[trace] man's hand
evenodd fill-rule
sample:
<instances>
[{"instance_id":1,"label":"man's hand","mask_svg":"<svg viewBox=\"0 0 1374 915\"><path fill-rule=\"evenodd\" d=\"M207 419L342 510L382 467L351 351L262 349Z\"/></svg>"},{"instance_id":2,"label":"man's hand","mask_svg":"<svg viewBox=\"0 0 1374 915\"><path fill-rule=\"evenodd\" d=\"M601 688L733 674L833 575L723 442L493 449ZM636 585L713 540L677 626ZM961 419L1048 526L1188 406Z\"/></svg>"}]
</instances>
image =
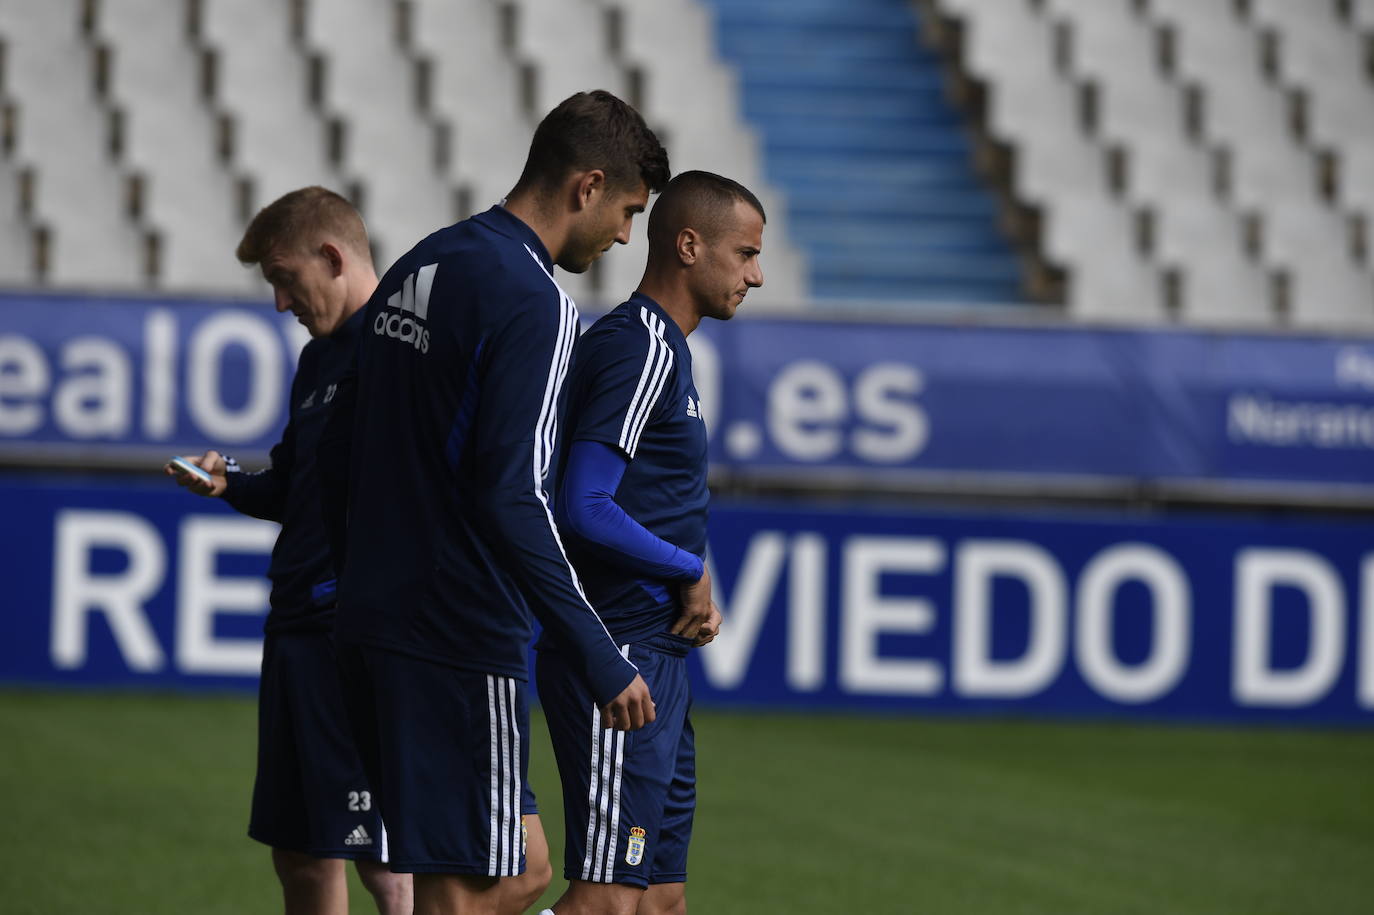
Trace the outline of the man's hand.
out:
<instances>
[{"instance_id":1,"label":"man's hand","mask_svg":"<svg viewBox=\"0 0 1374 915\"><path fill-rule=\"evenodd\" d=\"M723 617L713 600L710 605L710 618L699 627L698 634L695 640L695 644L698 648L708 643L714 639L718 633Z\"/></svg>"},{"instance_id":2,"label":"man's hand","mask_svg":"<svg viewBox=\"0 0 1374 915\"><path fill-rule=\"evenodd\" d=\"M216 451L210 450L198 458L185 455L185 460L207 471L211 476L211 483L207 484L198 478L188 473L181 473L170 464L164 465L164 472L175 479L178 484L201 496L218 497L222 495L227 485L225 459Z\"/></svg>"},{"instance_id":3,"label":"man's hand","mask_svg":"<svg viewBox=\"0 0 1374 915\"><path fill-rule=\"evenodd\" d=\"M712 598L712 586L709 572L703 567L703 574L697 582L683 585L680 591L682 612L669 631L673 634L691 639L699 646L710 642L718 632L722 617Z\"/></svg>"},{"instance_id":4,"label":"man's hand","mask_svg":"<svg viewBox=\"0 0 1374 915\"><path fill-rule=\"evenodd\" d=\"M655 707L646 683L638 673L628 686L614 699L601 709L602 727L625 731L638 730L655 719Z\"/></svg>"}]
</instances>

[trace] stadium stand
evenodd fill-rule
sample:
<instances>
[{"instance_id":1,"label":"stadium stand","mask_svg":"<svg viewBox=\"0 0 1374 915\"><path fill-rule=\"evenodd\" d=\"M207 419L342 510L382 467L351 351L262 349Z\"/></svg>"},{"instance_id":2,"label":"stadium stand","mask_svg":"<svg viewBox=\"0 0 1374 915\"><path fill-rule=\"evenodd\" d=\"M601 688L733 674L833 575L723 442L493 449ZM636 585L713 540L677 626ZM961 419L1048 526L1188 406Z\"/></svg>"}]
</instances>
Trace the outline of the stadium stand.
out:
<instances>
[{"instance_id":1,"label":"stadium stand","mask_svg":"<svg viewBox=\"0 0 1374 915\"><path fill-rule=\"evenodd\" d=\"M118 173L110 160L109 150L117 141L116 127L92 86L101 84L93 78L108 67L93 50L76 0L54 0L50 3L0 4L0 34L4 39L4 90L6 118L5 165L8 188L2 199L17 205L4 222L6 246L19 253L0 262L10 270L2 279L13 285L41 282L76 288L128 289L146 286L145 243L128 211Z\"/></svg>"},{"instance_id":2,"label":"stadium stand","mask_svg":"<svg viewBox=\"0 0 1374 915\"><path fill-rule=\"evenodd\" d=\"M290 188L321 182L354 198L367 218L381 267L430 230L492 205L515 183L533 123L560 99L580 89L606 87L631 99L673 144L674 168L709 168L733 175L761 190L771 222L767 288L750 299L755 306L795 305L808 297L802 256L787 242L787 206L763 179L756 138L740 116L734 77L716 56L709 20L694 0L664 0L651 12L624 0L56 0L0 5L0 284L261 296L261 281L233 261L232 250L243 225L257 209ZM588 276L559 278L585 304L617 299L640 279L643 244L608 259ZM696 95L685 105L675 87L691 83Z\"/></svg>"},{"instance_id":3,"label":"stadium stand","mask_svg":"<svg viewBox=\"0 0 1374 915\"><path fill-rule=\"evenodd\" d=\"M1060 301L1075 319L1322 328L1374 325L1374 3L1369 0L916 0L748 0L290 0L51 0L0 5L0 284L261 296L262 283L227 254L255 209L292 187L319 182L347 192L365 211L383 266L428 230L491 205L513 184L533 119L569 92L599 84L630 98L670 145L675 169L705 168L733 175L759 190L770 216L766 287L750 299L755 306L846 308L847 304ZM583 303L607 302L638 281L642 243L564 282Z\"/></svg>"},{"instance_id":4,"label":"stadium stand","mask_svg":"<svg viewBox=\"0 0 1374 915\"><path fill-rule=\"evenodd\" d=\"M860 0L841 4L820 0L712 0L720 48L739 72L745 112L763 136L768 173L787 189L796 239L807 249L813 296L836 308L848 300L1006 302L1021 301L1021 269L1007 239L998 231L996 202L972 171L970 150L957 112L943 99L938 61L920 45L912 7L903 0Z\"/></svg>"},{"instance_id":5,"label":"stadium stand","mask_svg":"<svg viewBox=\"0 0 1374 915\"><path fill-rule=\"evenodd\" d=\"M1373 34L1368 2L1293 3L1282 0L1012 0L937 0L925 4L935 41L953 54L962 77L981 86L986 137L1012 161L1006 177L1011 198L1041 215L1041 252L1068 273L1067 302L1073 315L1090 319L1156 320L1171 316L1197 324L1367 327L1374 323L1374 277L1368 253L1370 149L1374 142Z\"/></svg>"}]
</instances>

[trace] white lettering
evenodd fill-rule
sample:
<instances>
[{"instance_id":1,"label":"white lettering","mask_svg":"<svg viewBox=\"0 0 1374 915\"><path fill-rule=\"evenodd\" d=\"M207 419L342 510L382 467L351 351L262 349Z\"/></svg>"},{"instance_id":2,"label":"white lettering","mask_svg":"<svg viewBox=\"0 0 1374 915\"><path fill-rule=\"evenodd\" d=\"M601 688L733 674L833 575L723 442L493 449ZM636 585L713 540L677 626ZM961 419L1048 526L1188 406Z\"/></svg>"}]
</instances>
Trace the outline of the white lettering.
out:
<instances>
[{"instance_id":1,"label":"white lettering","mask_svg":"<svg viewBox=\"0 0 1374 915\"><path fill-rule=\"evenodd\" d=\"M1042 548L1024 541L969 541L959 546L956 557L954 641L954 682L956 691L962 695L1006 698L1028 696L1046 688L1060 672L1064 663L1067 604L1065 582L1056 560ZM1029 635L1027 648L1020 658L994 661L992 654L993 607L991 583L998 577L1023 581L1029 593Z\"/></svg>"},{"instance_id":2,"label":"white lettering","mask_svg":"<svg viewBox=\"0 0 1374 915\"><path fill-rule=\"evenodd\" d=\"M175 378L177 338L177 324L169 309L154 309L149 312L144 326L143 381L143 428L146 435L153 439L167 439L174 433L176 414L176 383Z\"/></svg>"},{"instance_id":3,"label":"white lettering","mask_svg":"<svg viewBox=\"0 0 1374 915\"><path fill-rule=\"evenodd\" d=\"M91 613L103 613L125 662L132 671L149 672L163 668L165 656L143 611L143 604L160 588L165 572L165 554L161 538L151 524L139 516L123 512L67 510L58 512L55 521L54 605L50 651L55 668L74 669L85 666L88 648L88 620ZM98 549L118 550L128 556L128 567L119 573L96 574L91 571L91 556Z\"/></svg>"},{"instance_id":4,"label":"white lettering","mask_svg":"<svg viewBox=\"0 0 1374 915\"><path fill-rule=\"evenodd\" d=\"M270 553L278 532L276 525L254 519L193 516L184 520L180 531L177 600L176 656L178 669L186 673L250 675L258 672L261 664L262 641L258 638L217 638L214 631L215 616L222 614L264 614L268 608L269 593L265 580L258 578L230 578L216 575L215 558L222 553Z\"/></svg>"},{"instance_id":5,"label":"white lettering","mask_svg":"<svg viewBox=\"0 0 1374 915\"><path fill-rule=\"evenodd\" d=\"M230 442L247 441L265 433L280 413L283 377L280 347L268 325L244 313L230 311L217 314L201 323L192 336L189 347L188 400L192 414L201 430L212 439ZM242 408L232 411L224 405L220 383L225 349L236 344L243 346L248 352L248 400Z\"/></svg>"},{"instance_id":6,"label":"white lettering","mask_svg":"<svg viewBox=\"0 0 1374 915\"><path fill-rule=\"evenodd\" d=\"M1361 610L1359 624L1360 629L1359 672L1357 694L1359 704L1365 708L1374 708L1374 555L1367 555L1361 564Z\"/></svg>"},{"instance_id":7,"label":"white lettering","mask_svg":"<svg viewBox=\"0 0 1374 915\"><path fill-rule=\"evenodd\" d=\"M771 385L768 398L768 428L781 451L798 460L821 461L835 456L842 449L843 441L839 424L846 414L846 396L844 381L832 367L817 361L800 361L789 365L778 374Z\"/></svg>"},{"instance_id":8,"label":"white lettering","mask_svg":"<svg viewBox=\"0 0 1374 915\"><path fill-rule=\"evenodd\" d=\"M884 633L927 634L933 627L937 616L931 602L923 598L883 597L882 575L897 573L927 574L939 571L945 564L945 548L937 539L861 536L849 538L844 546L844 573L839 684L849 692L912 695L933 695L939 693L944 680L942 666L930 659L893 659L880 657L878 639Z\"/></svg>"},{"instance_id":9,"label":"white lettering","mask_svg":"<svg viewBox=\"0 0 1374 915\"><path fill-rule=\"evenodd\" d=\"M749 541L732 597L726 601L717 576L712 569L714 598L722 614L723 620L719 636L701 651L703 670L708 681L718 689L736 689L745 678L771 598L776 587L785 555L785 541L782 533L762 530ZM706 564L711 565L709 552Z\"/></svg>"},{"instance_id":10,"label":"white lettering","mask_svg":"<svg viewBox=\"0 0 1374 915\"><path fill-rule=\"evenodd\" d=\"M1358 448L1374 448L1374 409L1363 405L1313 402L1283 402L1265 396L1235 395L1228 400L1228 438L1234 442L1275 447Z\"/></svg>"},{"instance_id":11,"label":"white lettering","mask_svg":"<svg viewBox=\"0 0 1374 915\"><path fill-rule=\"evenodd\" d=\"M128 433L130 424L132 366L125 351L108 340L94 337L82 337L71 341L62 349L62 368L71 373L59 383L55 392L53 408L57 425L73 438L118 437Z\"/></svg>"},{"instance_id":12,"label":"white lettering","mask_svg":"<svg viewBox=\"0 0 1374 915\"><path fill-rule=\"evenodd\" d=\"M1343 591L1337 573L1324 558L1306 551L1263 548L1241 550L1236 565L1236 603L1233 639L1233 696L1243 705L1287 707L1311 704L1326 695L1340 672L1344 643ZM1307 598L1310 645L1307 657L1297 668L1278 670L1270 666L1273 617L1272 594L1281 585L1302 591Z\"/></svg>"},{"instance_id":13,"label":"white lettering","mask_svg":"<svg viewBox=\"0 0 1374 915\"><path fill-rule=\"evenodd\" d=\"M924 411L913 400L923 388L923 377L915 367L894 363L885 363L868 368L858 377L855 388L855 404L858 415L876 428L862 426L853 433L852 447L857 456L873 462L901 462L915 457L924 447L928 438L928 423Z\"/></svg>"},{"instance_id":14,"label":"white lettering","mask_svg":"<svg viewBox=\"0 0 1374 915\"><path fill-rule=\"evenodd\" d=\"M793 689L804 692L816 691L823 685L825 673L825 641L826 541L818 534L804 533L794 537L789 563L789 607L786 670L787 682Z\"/></svg>"},{"instance_id":15,"label":"white lettering","mask_svg":"<svg viewBox=\"0 0 1374 915\"><path fill-rule=\"evenodd\" d=\"M8 335L0 337L0 434L20 436L35 431L43 422L42 404L31 401L45 395L50 383L50 370L43 351L31 341L23 337Z\"/></svg>"},{"instance_id":16,"label":"white lettering","mask_svg":"<svg viewBox=\"0 0 1374 915\"><path fill-rule=\"evenodd\" d=\"M1076 657L1082 677L1102 695L1125 704L1149 702L1173 690L1186 671L1191 645L1190 591L1186 577L1172 557L1148 544L1127 543L1112 546L1094 557L1080 576L1077 600ZM1123 665L1113 650L1115 622L1114 598L1123 583L1137 580L1148 588L1152 597L1152 631L1150 656L1134 666Z\"/></svg>"},{"instance_id":17,"label":"white lettering","mask_svg":"<svg viewBox=\"0 0 1374 915\"><path fill-rule=\"evenodd\" d=\"M1369 390L1374 390L1374 356L1360 347L1346 346L1339 351L1336 358L1335 379L1337 384L1344 387L1359 387Z\"/></svg>"}]
</instances>

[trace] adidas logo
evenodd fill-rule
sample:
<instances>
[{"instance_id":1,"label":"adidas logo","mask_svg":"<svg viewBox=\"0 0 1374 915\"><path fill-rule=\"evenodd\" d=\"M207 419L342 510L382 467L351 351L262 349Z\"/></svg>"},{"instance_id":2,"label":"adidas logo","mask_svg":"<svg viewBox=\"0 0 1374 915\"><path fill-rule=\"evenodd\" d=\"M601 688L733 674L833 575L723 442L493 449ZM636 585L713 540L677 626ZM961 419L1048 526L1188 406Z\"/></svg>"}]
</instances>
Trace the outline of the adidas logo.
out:
<instances>
[{"instance_id":1,"label":"adidas logo","mask_svg":"<svg viewBox=\"0 0 1374 915\"><path fill-rule=\"evenodd\" d=\"M687 416L694 418L699 418L699 408L697 403L693 401L693 398L689 395L687 398Z\"/></svg>"},{"instance_id":2,"label":"adidas logo","mask_svg":"<svg viewBox=\"0 0 1374 915\"><path fill-rule=\"evenodd\" d=\"M373 840L368 834L362 825L358 825L352 831L344 840L344 844L348 846L371 845Z\"/></svg>"},{"instance_id":3,"label":"adidas logo","mask_svg":"<svg viewBox=\"0 0 1374 915\"><path fill-rule=\"evenodd\" d=\"M373 326L374 334L390 337L411 345L422 354L427 353L429 348L430 334L426 325L431 290L438 264L429 264L406 277L401 288L387 299L386 308L395 311L379 310Z\"/></svg>"}]
</instances>

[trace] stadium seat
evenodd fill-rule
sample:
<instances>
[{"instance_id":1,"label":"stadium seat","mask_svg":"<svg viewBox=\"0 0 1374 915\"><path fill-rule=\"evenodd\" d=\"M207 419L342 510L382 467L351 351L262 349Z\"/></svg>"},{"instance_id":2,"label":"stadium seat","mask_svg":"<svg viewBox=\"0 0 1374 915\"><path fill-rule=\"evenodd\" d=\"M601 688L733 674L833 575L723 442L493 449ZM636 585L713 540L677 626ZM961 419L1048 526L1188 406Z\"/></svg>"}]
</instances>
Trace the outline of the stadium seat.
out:
<instances>
[{"instance_id":1,"label":"stadium seat","mask_svg":"<svg viewBox=\"0 0 1374 915\"><path fill-rule=\"evenodd\" d=\"M0 286L21 286L30 285L35 281L34 246L34 230L20 217L20 177L9 162L0 161Z\"/></svg>"},{"instance_id":2,"label":"stadium seat","mask_svg":"<svg viewBox=\"0 0 1374 915\"><path fill-rule=\"evenodd\" d=\"M197 63L180 18L168 15L164 0L100 0L96 34L111 50L110 94L125 120L125 137L119 161L131 178L137 176L142 186L140 221L157 239L156 259L150 278L159 288L187 292L205 291L248 292L258 287L232 255L242 227L234 210L232 178L215 152L215 129L211 113L198 94Z\"/></svg>"},{"instance_id":3,"label":"stadium seat","mask_svg":"<svg viewBox=\"0 0 1374 915\"><path fill-rule=\"evenodd\" d=\"M456 4L448 0L415 0L415 20L409 36L417 53L432 67L433 103L436 114L446 122L450 131L451 165L458 185L466 191L470 211L481 211L498 202L515 184L534 122L522 107L519 64L501 48L497 5L488 2Z\"/></svg>"},{"instance_id":4,"label":"stadium seat","mask_svg":"<svg viewBox=\"0 0 1374 915\"><path fill-rule=\"evenodd\" d=\"M784 183L778 174L765 175L760 144L743 117L736 74L717 58L712 22L703 5L691 0L658 0L651 6L631 0L598 0L604 12L618 18L620 37L619 59L635 77L638 107L668 147L673 172L704 168L738 180L756 193L769 216L762 259L765 287L749 294L750 309L795 308L809 299L805 265L788 206L776 185ZM597 267L601 290L633 290L641 277L645 260L645 220L636 220L631 247L609 253ZM685 84L694 87L688 94L680 90Z\"/></svg>"},{"instance_id":5,"label":"stadium seat","mask_svg":"<svg viewBox=\"0 0 1374 915\"><path fill-rule=\"evenodd\" d=\"M288 191L308 185L320 185L346 193L346 181L328 159L326 148L326 125L320 111L308 105L308 62L293 42L287 7L276 0L203 0L198 48L214 60L213 104L217 113L231 124L232 138L227 157L236 178L247 181L250 192L244 209L250 214Z\"/></svg>"},{"instance_id":6,"label":"stadium seat","mask_svg":"<svg viewBox=\"0 0 1374 915\"><path fill-rule=\"evenodd\" d=\"M610 91L622 97L626 96L625 73L611 57L602 8L592 0L510 0L510 5L515 11L514 34L514 50L518 58L533 71L532 113L548 111L574 92L598 88Z\"/></svg>"},{"instance_id":7,"label":"stadium seat","mask_svg":"<svg viewBox=\"0 0 1374 915\"><path fill-rule=\"evenodd\" d=\"M1368 297L1368 267L1355 243L1368 207L1366 148L1374 142L1374 88L1360 69L1364 45L1336 17L1336 6L1257 0L1243 5L1191 0L1042 0L1018 4L991 0L940 0L938 7L963 21L966 71L986 83L988 130L1013 147L1013 193L1043 211L1042 252L1068 269L1069 310L1078 315L1121 315L1130 296L1103 277L1103 262L1158 289L1136 299L1137 317L1152 320L1161 302L1170 316L1207 324L1292 323L1309 326L1374 326L1374 301ZM1111 305L1089 304L1084 295L1108 295ZM1105 178L1113 193L1103 196L1098 180ZM1145 242L1123 246L1123 237Z\"/></svg>"},{"instance_id":8,"label":"stadium seat","mask_svg":"<svg viewBox=\"0 0 1374 915\"><path fill-rule=\"evenodd\" d=\"M13 100L17 120L10 162L31 175L32 197L29 212L22 216L27 226L46 235L41 269L35 269L30 279L58 286L121 289L139 288L146 283L144 242L125 205L125 185L109 157L110 117L91 88L95 83L92 52L80 28L80 8L76 0L54 0L44 3L0 4L0 34L6 41L6 92Z\"/></svg>"},{"instance_id":9,"label":"stadium seat","mask_svg":"<svg viewBox=\"0 0 1374 915\"><path fill-rule=\"evenodd\" d=\"M456 219L455 188L435 150L440 127L418 103L416 89L416 63L396 41L396 5L388 0L333 0L330 4L307 3L304 21L304 44L325 63L320 103L328 119L341 129L340 170L360 193L359 204L383 268L426 235Z\"/></svg>"},{"instance_id":10,"label":"stadium seat","mask_svg":"<svg viewBox=\"0 0 1374 915\"><path fill-rule=\"evenodd\" d=\"M712 0L717 46L738 72L746 117L756 126L768 169L787 190L791 233L808 251L811 293L833 308L869 307L910 300L1021 302L1020 261L999 230L995 199L973 174L971 150L958 117L945 100L938 64L917 42L917 24L908 5L892 0L866 0L840 5L813 0L764 0L743 4Z\"/></svg>"}]
</instances>

